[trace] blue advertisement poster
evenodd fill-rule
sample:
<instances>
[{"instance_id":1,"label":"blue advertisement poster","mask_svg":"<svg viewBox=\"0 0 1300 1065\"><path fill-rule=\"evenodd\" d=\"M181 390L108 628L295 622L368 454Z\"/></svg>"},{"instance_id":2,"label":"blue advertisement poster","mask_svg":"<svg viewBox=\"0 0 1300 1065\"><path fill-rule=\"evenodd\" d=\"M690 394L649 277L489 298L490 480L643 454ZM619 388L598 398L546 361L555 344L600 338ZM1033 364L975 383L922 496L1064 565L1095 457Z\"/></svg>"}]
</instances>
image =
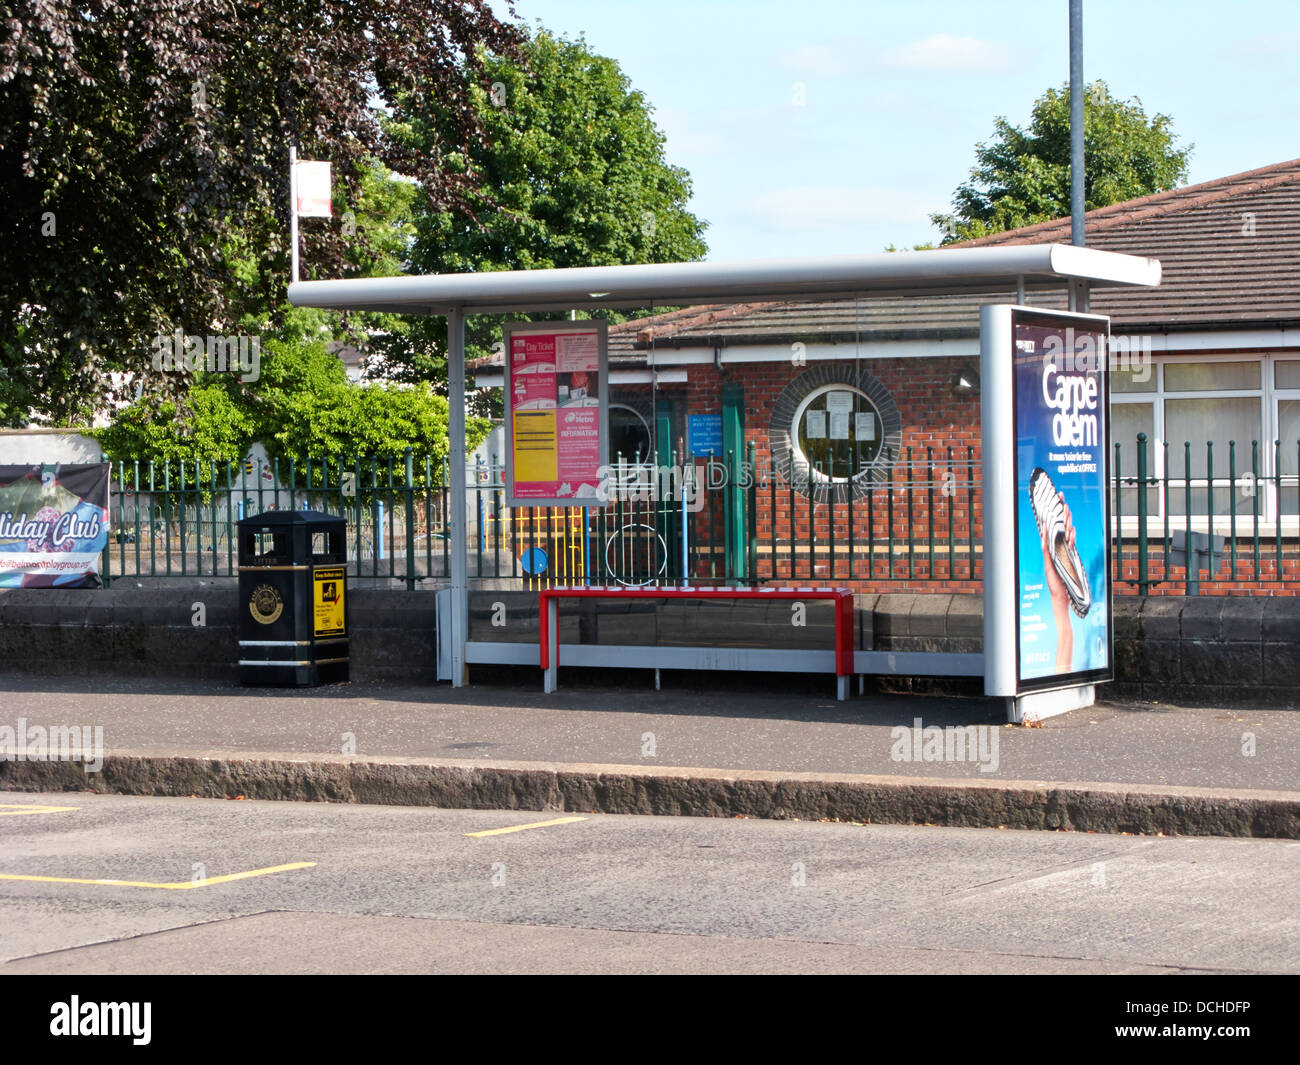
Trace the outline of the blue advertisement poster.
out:
<instances>
[{"instance_id":1,"label":"blue advertisement poster","mask_svg":"<svg viewBox=\"0 0 1300 1065\"><path fill-rule=\"evenodd\" d=\"M1015 396L1016 467L1016 551L1018 582L1017 671L1020 692L1113 679L1111 608L1110 502L1108 488L1109 406L1107 362L1108 322L1094 317L1015 310L1012 319Z\"/></svg>"}]
</instances>

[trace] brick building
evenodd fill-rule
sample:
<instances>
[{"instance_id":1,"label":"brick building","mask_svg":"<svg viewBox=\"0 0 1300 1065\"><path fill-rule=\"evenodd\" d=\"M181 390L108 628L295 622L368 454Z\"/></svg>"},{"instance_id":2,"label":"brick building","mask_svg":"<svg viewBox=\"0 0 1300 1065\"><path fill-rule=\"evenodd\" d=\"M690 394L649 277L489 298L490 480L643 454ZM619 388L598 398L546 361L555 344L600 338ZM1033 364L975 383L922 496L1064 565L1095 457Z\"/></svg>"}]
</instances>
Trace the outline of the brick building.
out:
<instances>
[{"instance_id":1,"label":"brick building","mask_svg":"<svg viewBox=\"0 0 1300 1065\"><path fill-rule=\"evenodd\" d=\"M611 437L625 468L677 464L690 455L707 490L684 526L661 511L633 522L651 542L640 546L647 568L672 579L683 536L695 554L684 563L695 579L850 583L861 590L979 590L979 305L1018 300L1014 290L983 294L688 307L610 327ZM1185 573L1170 554L1189 530L1223 537L1223 550L1199 590L1295 595L1300 568L1296 553L1300 455L1300 159L1088 212L1088 246L1160 259L1164 269L1161 287L1098 290L1090 308L1112 320L1112 440L1121 482L1117 496L1120 578L1135 582L1141 552L1149 592L1183 592ZM1068 217L960 245L1069 243ZM1137 474L1138 433L1146 436L1147 512L1139 522L1137 489L1124 480ZM501 387L501 365L489 360L470 366L479 387ZM1036 293L1024 303L1065 310L1063 293Z\"/></svg>"}]
</instances>

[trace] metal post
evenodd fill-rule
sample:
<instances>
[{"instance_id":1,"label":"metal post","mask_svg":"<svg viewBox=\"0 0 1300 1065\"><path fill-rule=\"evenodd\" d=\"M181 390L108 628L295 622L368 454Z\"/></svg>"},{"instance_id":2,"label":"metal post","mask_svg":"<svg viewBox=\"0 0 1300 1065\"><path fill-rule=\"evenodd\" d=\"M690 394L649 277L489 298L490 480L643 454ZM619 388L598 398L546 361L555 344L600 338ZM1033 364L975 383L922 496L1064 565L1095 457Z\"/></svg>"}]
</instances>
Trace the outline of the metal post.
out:
<instances>
[{"instance_id":1,"label":"metal post","mask_svg":"<svg viewBox=\"0 0 1300 1065\"><path fill-rule=\"evenodd\" d=\"M407 590L414 590L416 586L414 558L415 542L414 489L413 450L409 447L405 449L405 485L404 500L406 513L405 518L406 553L406 582ZM342 481L342 471L340 465L340 478Z\"/></svg>"},{"instance_id":2,"label":"metal post","mask_svg":"<svg viewBox=\"0 0 1300 1065\"><path fill-rule=\"evenodd\" d=\"M559 633L558 610L558 598L542 595L542 606L545 616L542 620L547 627L546 636L547 660L543 675L544 694L551 694L556 691L558 683Z\"/></svg>"},{"instance_id":3,"label":"metal post","mask_svg":"<svg viewBox=\"0 0 1300 1065\"><path fill-rule=\"evenodd\" d=\"M1086 242L1084 220L1085 208L1084 103L1083 64L1082 0L1069 0L1070 127L1071 179L1071 240L1073 245L1084 246Z\"/></svg>"},{"instance_id":4,"label":"metal post","mask_svg":"<svg viewBox=\"0 0 1300 1065\"><path fill-rule=\"evenodd\" d=\"M687 479L684 471L688 468L684 462L683 466L682 491L681 542L682 575L681 580L682 587L689 587L689 533L687 499ZM691 472L691 478L694 482L694 458L691 454L689 468ZM698 488L692 482L692 487L698 492Z\"/></svg>"},{"instance_id":5,"label":"metal post","mask_svg":"<svg viewBox=\"0 0 1300 1065\"><path fill-rule=\"evenodd\" d=\"M446 533L450 551L451 629L451 682L453 687L465 686L468 682L466 655L468 638L468 576L467 572L466 485L465 351L465 323L463 310L454 307L447 314L448 344L449 451L449 496L446 506Z\"/></svg>"},{"instance_id":6,"label":"metal post","mask_svg":"<svg viewBox=\"0 0 1300 1065\"><path fill-rule=\"evenodd\" d=\"M591 572L590 545L590 508L582 508L583 545L582 549L584 584L589 587L592 583Z\"/></svg>"},{"instance_id":7,"label":"metal post","mask_svg":"<svg viewBox=\"0 0 1300 1065\"><path fill-rule=\"evenodd\" d=\"M1148 439L1145 433L1140 432L1137 437L1137 482L1138 486L1137 503L1138 527L1138 585L1140 594L1147 594L1149 587L1147 523L1148 515L1147 484L1148 478L1147 449ZM1117 468L1117 481L1119 472Z\"/></svg>"},{"instance_id":8,"label":"metal post","mask_svg":"<svg viewBox=\"0 0 1300 1065\"><path fill-rule=\"evenodd\" d=\"M1016 443L1010 409L1014 379L1011 359L1006 354L1012 350L1011 321L1006 308L987 304L981 310L981 424L983 495L983 623L984 691L987 696L1009 698L1008 715L1016 714L1018 593L1017 562L1015 551L1014 502L1016 491L1014 476Z\"/></svg>"},{"instance_id":9,"label":"metal post","mask_svg":"<svg viewBox=\"0 0 1300 1065\"><path fill-rule=\"evenodd\" d=\"M291 146L289 150L290 166L290 216L291 238L291 279L293 283L299 282L298 222L297 205L297 189L296 174L297 152L296 146Z\"/></svg>"}]
</instances>

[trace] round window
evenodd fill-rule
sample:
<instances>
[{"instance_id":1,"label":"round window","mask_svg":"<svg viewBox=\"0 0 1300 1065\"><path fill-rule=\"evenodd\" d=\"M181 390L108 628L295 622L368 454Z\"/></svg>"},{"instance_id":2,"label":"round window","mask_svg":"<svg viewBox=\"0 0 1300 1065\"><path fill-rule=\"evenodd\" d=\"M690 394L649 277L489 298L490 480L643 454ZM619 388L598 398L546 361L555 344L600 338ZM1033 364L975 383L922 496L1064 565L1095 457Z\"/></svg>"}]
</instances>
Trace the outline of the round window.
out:
<instances>
[{"instance_id":1,"label":"round window","mask_svg":"<svg viewBox=\"0 0 1300 1065\"><path fill-rule=\"evenodd\" d=\"M827 481L840 481L857 478L869 472L881 448L881 418L879 412L866 394L855 388L839 385L828 385L815 390L801 402L794 419L794 437L799 456L808 467L812 478Z\"/></svg>"},{"instance_id":2,"label":"round window","mask_svg":"<svg viewBox=\"0 0 1300 1065\"><path fill-rule=\"evenodd\" d=\"M788 383L774 401L768 437L773 463L794 490L822 502L844 503L866 494L874 483L887 480L891 463L897 458L902 436L902 417L890 392L868 370L838 362L828 362L809 368Z\"/></svg>"}]
</instances>

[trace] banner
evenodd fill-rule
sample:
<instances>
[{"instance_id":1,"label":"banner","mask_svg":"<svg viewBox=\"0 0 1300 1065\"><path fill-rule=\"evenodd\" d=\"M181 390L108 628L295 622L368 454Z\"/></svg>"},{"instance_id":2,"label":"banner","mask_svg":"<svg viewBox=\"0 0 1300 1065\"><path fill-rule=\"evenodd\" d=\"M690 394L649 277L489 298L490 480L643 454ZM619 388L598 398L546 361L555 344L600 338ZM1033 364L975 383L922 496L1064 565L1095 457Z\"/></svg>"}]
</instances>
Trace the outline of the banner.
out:
<instances>
[{"instance_id":1,"label":"banner","mask_svg":"<svg viewBox=\"0 0 1300 1065\"><path fill-rule=\"evenodd\" d=\"M601 470L608 462L608 383L605 324L602 320L568 324L546 323L505 323L504 330L506 353L507 502L509 506L600 506Z\"/></svg>"},{"instance_id":2,"label":"banner","mask_svg":"<svg viewBox=\"0 0 1300 1065\"><path fill-rule=\"evenodd\" d=\"M1108 490L1109 402L1108 390L1107 319L1015 309L1012 313L1015 447L1015 517L1018 620L1017 625L1017 691L1031 691L1112 678L1110 499Z\"/></svg>"},{"instance_id":3,"label":"banner","mask_svg":"<svg viewBox=\"0 0 1300 1065\"><path fill-rule=\"evenodd\" d=\"M26 466L0 466L0 587L95 587L101 584L99 573L109 533L109 463Z\"/></svg>"}]
</instances>

